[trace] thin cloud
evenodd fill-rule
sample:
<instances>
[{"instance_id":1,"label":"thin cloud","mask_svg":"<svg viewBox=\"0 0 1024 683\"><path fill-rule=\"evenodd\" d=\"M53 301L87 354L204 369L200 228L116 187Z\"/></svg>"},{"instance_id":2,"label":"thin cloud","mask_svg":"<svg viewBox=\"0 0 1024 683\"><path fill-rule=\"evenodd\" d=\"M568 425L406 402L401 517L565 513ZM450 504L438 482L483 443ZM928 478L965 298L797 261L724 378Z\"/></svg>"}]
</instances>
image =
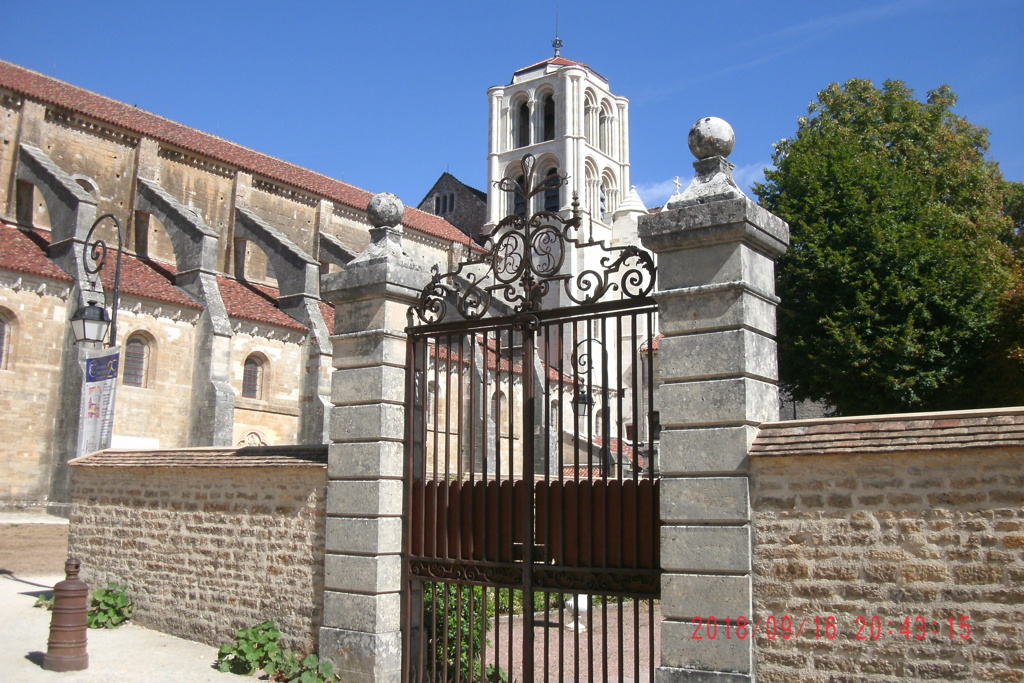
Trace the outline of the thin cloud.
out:
<instances>
[{"instance_id":1,"label":"thin cloud","mask_svg":"<svg viewBox=\"0 0 1024 683\"><path fill-rule=\"evenodd\" d=\"M771 46L786 45L782 48L762 54L753 59L725 67L716 71L678 82L667 87L663 83L655 93L646 93L634 98L635 102L657 102L673 94L701 83L717 81L728 74L753 68L799 50L810 44L820 40L832 33L855 25L882 20L908 12L927 4L927 0L903 0L899 2L887 2L855 11L808 21L781 29L738 44L729 51L735 53L745 47L754 47L766 43Z\"/></svg>"},{"instance_id":2,"label":"thin cloud","mask_svg":"<svg viewBox=\"0 0 1024 683\"><path fill-rule=\"evenodd\" d=\"M674 193L676 187L675 178L667 180L635 185L636 189L644 203L648 208L663 206ZM755 198L752 189L755 182L764 182L764 170L772 164L769 162L757 162L749 164L736 166L733 172L734 179L738 185L748 197ZM691 178L680 178L683 190L689 183Z\"/></svg>"}]
</instances>

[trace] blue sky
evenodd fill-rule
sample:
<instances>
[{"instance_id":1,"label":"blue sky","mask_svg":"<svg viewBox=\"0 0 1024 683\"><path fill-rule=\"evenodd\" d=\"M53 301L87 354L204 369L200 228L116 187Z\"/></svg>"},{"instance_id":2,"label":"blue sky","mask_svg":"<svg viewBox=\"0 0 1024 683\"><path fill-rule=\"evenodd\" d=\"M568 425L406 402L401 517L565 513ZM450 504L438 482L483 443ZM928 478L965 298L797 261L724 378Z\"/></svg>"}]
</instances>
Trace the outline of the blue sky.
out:
<instances>
[{"instance_id":1,"label":"blue sky","mask_svg":"<svg viewBox=\"0 0 1024 683\"><path fill-rule=\"evenodd\" d=\"M482 190L486 181L487 87L508 83L514 70L552 55L556 0L468 1L290 2L65 2L0 0L5 30L0 57L372 191L392 191L414 206L444 170ZM748 2L557 0L564 57L584 62L609 79L613 91L630 99L631 177L648 206L660 205L670 193L675 175L686 182L693 174L685 137L694 120L707 115L725 118L736 130L737 144L731 158L742 186L754 181L771 161L772 143L795 132L797 118L825 85L857 77L880 83L889 78L904 80L923 100L927 91L946 82L960 97L956 112L990 130L991 154L1009 180L1024 181L1024 3L1020 0L932 0Z\"/></svg>"}]
</instances>

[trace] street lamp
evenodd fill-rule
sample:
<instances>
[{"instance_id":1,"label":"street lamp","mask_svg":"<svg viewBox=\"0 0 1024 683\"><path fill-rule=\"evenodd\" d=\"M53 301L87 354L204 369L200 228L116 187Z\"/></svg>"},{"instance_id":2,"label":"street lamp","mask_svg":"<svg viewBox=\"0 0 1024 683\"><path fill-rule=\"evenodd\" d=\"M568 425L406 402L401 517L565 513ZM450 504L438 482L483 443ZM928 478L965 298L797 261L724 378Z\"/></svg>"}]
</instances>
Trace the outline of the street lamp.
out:
<instances>
[{"instance_id":1,"label":"street lamp","mask_svg":"<svg viewBox=\"0 0 1024 683\"><path fill-rule=\"evenodd\" d=\"M96 301L89 301L87 306L80 306L70 320L76 343L85 341L98 343L103 342L110 324L110 319L105 308L98 306Z\"/></svg>"},{"instance_id":2,"label":"street lamp","mask_svg":"<svg viewBox=\"0 0 1024 683\"><path fill-rule=\"evenodd\" d=\"M589 338L578 343L571 359L577 378L587 374L588 381L594 358L592 352L595 345L600 352L601 395L600 432L600 456L603 470L608 475L616 464L611 448L608 361L608 353L601 339ZM586 387L581 387L572 401L578 417L587 419L595 402Z\"/></svg>"},{"instance_id":3,"label":"street lamp","mask_svg":"<svg viewBox=\"0 0 1024 683\"><path fill-rule=\"evenodd\" d=\"M86 341L100 343L106 338L109 326L109 340L107 346L112 348L116 343L116 320L119 303L121 260L123 252L123 233L118 219L112 214L103 214L93 223L85 239L83 246L83 262L86 273L90 275L99 273L106 264L107 244L98 238L93 242L93 235L102 221L109 218L117 229L118 243L113 289L112 312L108 317L106 309L98 305L96 300L89 300L86 306L79 307L70 320L76 342Z\"/></svg>"},{"instance_id":4,"label":"street lamp","mask_svg":"<svg viewBox=\"0 0 1024 683\"><path fill-rule=\"evenodd\" d=\"M573 399L573 405L578 416L585 418L589 416L590 410L594 402L588 391L582 387Z\"/></svg>"}]
</instances>

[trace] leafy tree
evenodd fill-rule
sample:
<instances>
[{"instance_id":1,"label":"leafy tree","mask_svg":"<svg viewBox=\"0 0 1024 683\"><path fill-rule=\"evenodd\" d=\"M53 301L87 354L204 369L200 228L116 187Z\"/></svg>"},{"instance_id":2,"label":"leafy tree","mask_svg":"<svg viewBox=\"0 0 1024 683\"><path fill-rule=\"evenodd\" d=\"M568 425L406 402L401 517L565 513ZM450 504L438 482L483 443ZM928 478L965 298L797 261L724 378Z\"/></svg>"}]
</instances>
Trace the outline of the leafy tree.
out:
<instances>
[{"instance_id":1,"label":"leafy tree","mask_svg":"<svg viewBox=\"0 0 1024 683\"><path fill-rule=\"evenodd\" d=\"M1004 182L996 164L986 159L987 131L950 112L957 97L946 85L930 92L924 104L900 81L886 81L881 90L865 79L827 86L799 120L796 135L777 144L771 168L754 190L765 206L790 223L792 243L778 270L780 377L796 400L824 400L839 414L951 409L1024 402L1024 384L1005 373L1008 367L1024 371L1024 362L1011 359L1013 316L1024 313L1024 296L1008 297L1015 290L1014 228L1007 214L1018 196L1011 184ZM997 359L1004 367L999 377L988 371Z\"/></svg>"}]
</instances>

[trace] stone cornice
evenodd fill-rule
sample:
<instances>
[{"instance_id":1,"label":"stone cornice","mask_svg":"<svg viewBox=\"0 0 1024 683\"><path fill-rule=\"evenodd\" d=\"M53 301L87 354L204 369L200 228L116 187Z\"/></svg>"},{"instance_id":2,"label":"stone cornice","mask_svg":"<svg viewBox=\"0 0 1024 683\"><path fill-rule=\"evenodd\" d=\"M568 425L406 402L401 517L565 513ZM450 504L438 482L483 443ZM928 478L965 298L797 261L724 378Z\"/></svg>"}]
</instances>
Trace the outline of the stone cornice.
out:
<instances>
[{"instance_id":1,"label":"stone cornice","mask_svg":"<svg viewBox=\"0 0 1024 683\"><path fill-rule=\"evenodd\" d=\"M234 178L237 172L236 168L196 154L168 146L161 145L158 151L158 156L165 159L188 166L209 172L225 178Z\"/></svg>"},{"instance_id":2,"label":"stone cornice","mask_svg":"<svg viewBox=\"0 0 1024 683\"><path fill-rule=\"evenodd\" d=\"M20 109L23 103L23 99L21 95L10 91L0 89L0 106L16 110Z\"/></svg>"},{"instance_id":3,"label":"stone cornice","mask_svg":"<svg viewBox=\"0 0 1024 683\"><path fill-rule=\"evenodd\" d=\"M48 106L45 113L46 121L71 129L85 132L100 138L106 139L130 147L136 147L139 143L140 137L128 131L95 120L64 109Z\"/></svg>"},{"instance_id":4,"label":"stone cornice","mask_svg":"<svg viewBox=\"0 0 1024 683\"><path fill-rule=\"evenodd\" d=\"M320 197L254 175L252 181L252 185L253 189L280 197L308 206L314 207L318 205Z\"/></svg>"},{"instance_id":5,"label":"stone cornice","mask_svg":"<svg viewBox=\"0 0 1024 683\"><path fill-rule=\"evenodd\" d=\"M661 252L710 246L734 242L743 242L755 250L775 259L785 253L789 245L789 227L787 223L746 197L692 205L639 217L638 233L644 246L655 252Z\"/></svg>"},{"instance_id":6,"label":"stone cornice","mask_svg":"<svg viewBox=\"0 0 1024 683\"><path fill-rule=\"evenodd\" d=\"M53 296L65 301L70 297L72 284L64 282L60 282L46 278L10 271L0 270L0 288L4 288L19 292L30 292L42 296Z\"/></svg>"},{"instance_id":7,"label":"stone cornice","mask_svg":"<svg viewBox=\"0 0 1024 683\"><path fill-rule=\"evenodd\" d=\"M232 331L236 334L242 334L274 341L280 341L284 343L299 344L303 343L308 336L308 332L287 329L254 321L232 318L231 323Z\"/></svg>"},{"instance_id":8,"label":"stone cornice","mask_svg":"<svg viewBox=\"0 0 1024 683\"><path fill-rule=\"evenodd\" d=\"M146 315L156 318L162 318L177 322L182 322L193 325L197 324L202 314L202 310L177 306L171 303L154 301L146 299L136 298L122 294L119 307L119 313L130 313L137 316Z\"/></svg>"}]
</instances>

